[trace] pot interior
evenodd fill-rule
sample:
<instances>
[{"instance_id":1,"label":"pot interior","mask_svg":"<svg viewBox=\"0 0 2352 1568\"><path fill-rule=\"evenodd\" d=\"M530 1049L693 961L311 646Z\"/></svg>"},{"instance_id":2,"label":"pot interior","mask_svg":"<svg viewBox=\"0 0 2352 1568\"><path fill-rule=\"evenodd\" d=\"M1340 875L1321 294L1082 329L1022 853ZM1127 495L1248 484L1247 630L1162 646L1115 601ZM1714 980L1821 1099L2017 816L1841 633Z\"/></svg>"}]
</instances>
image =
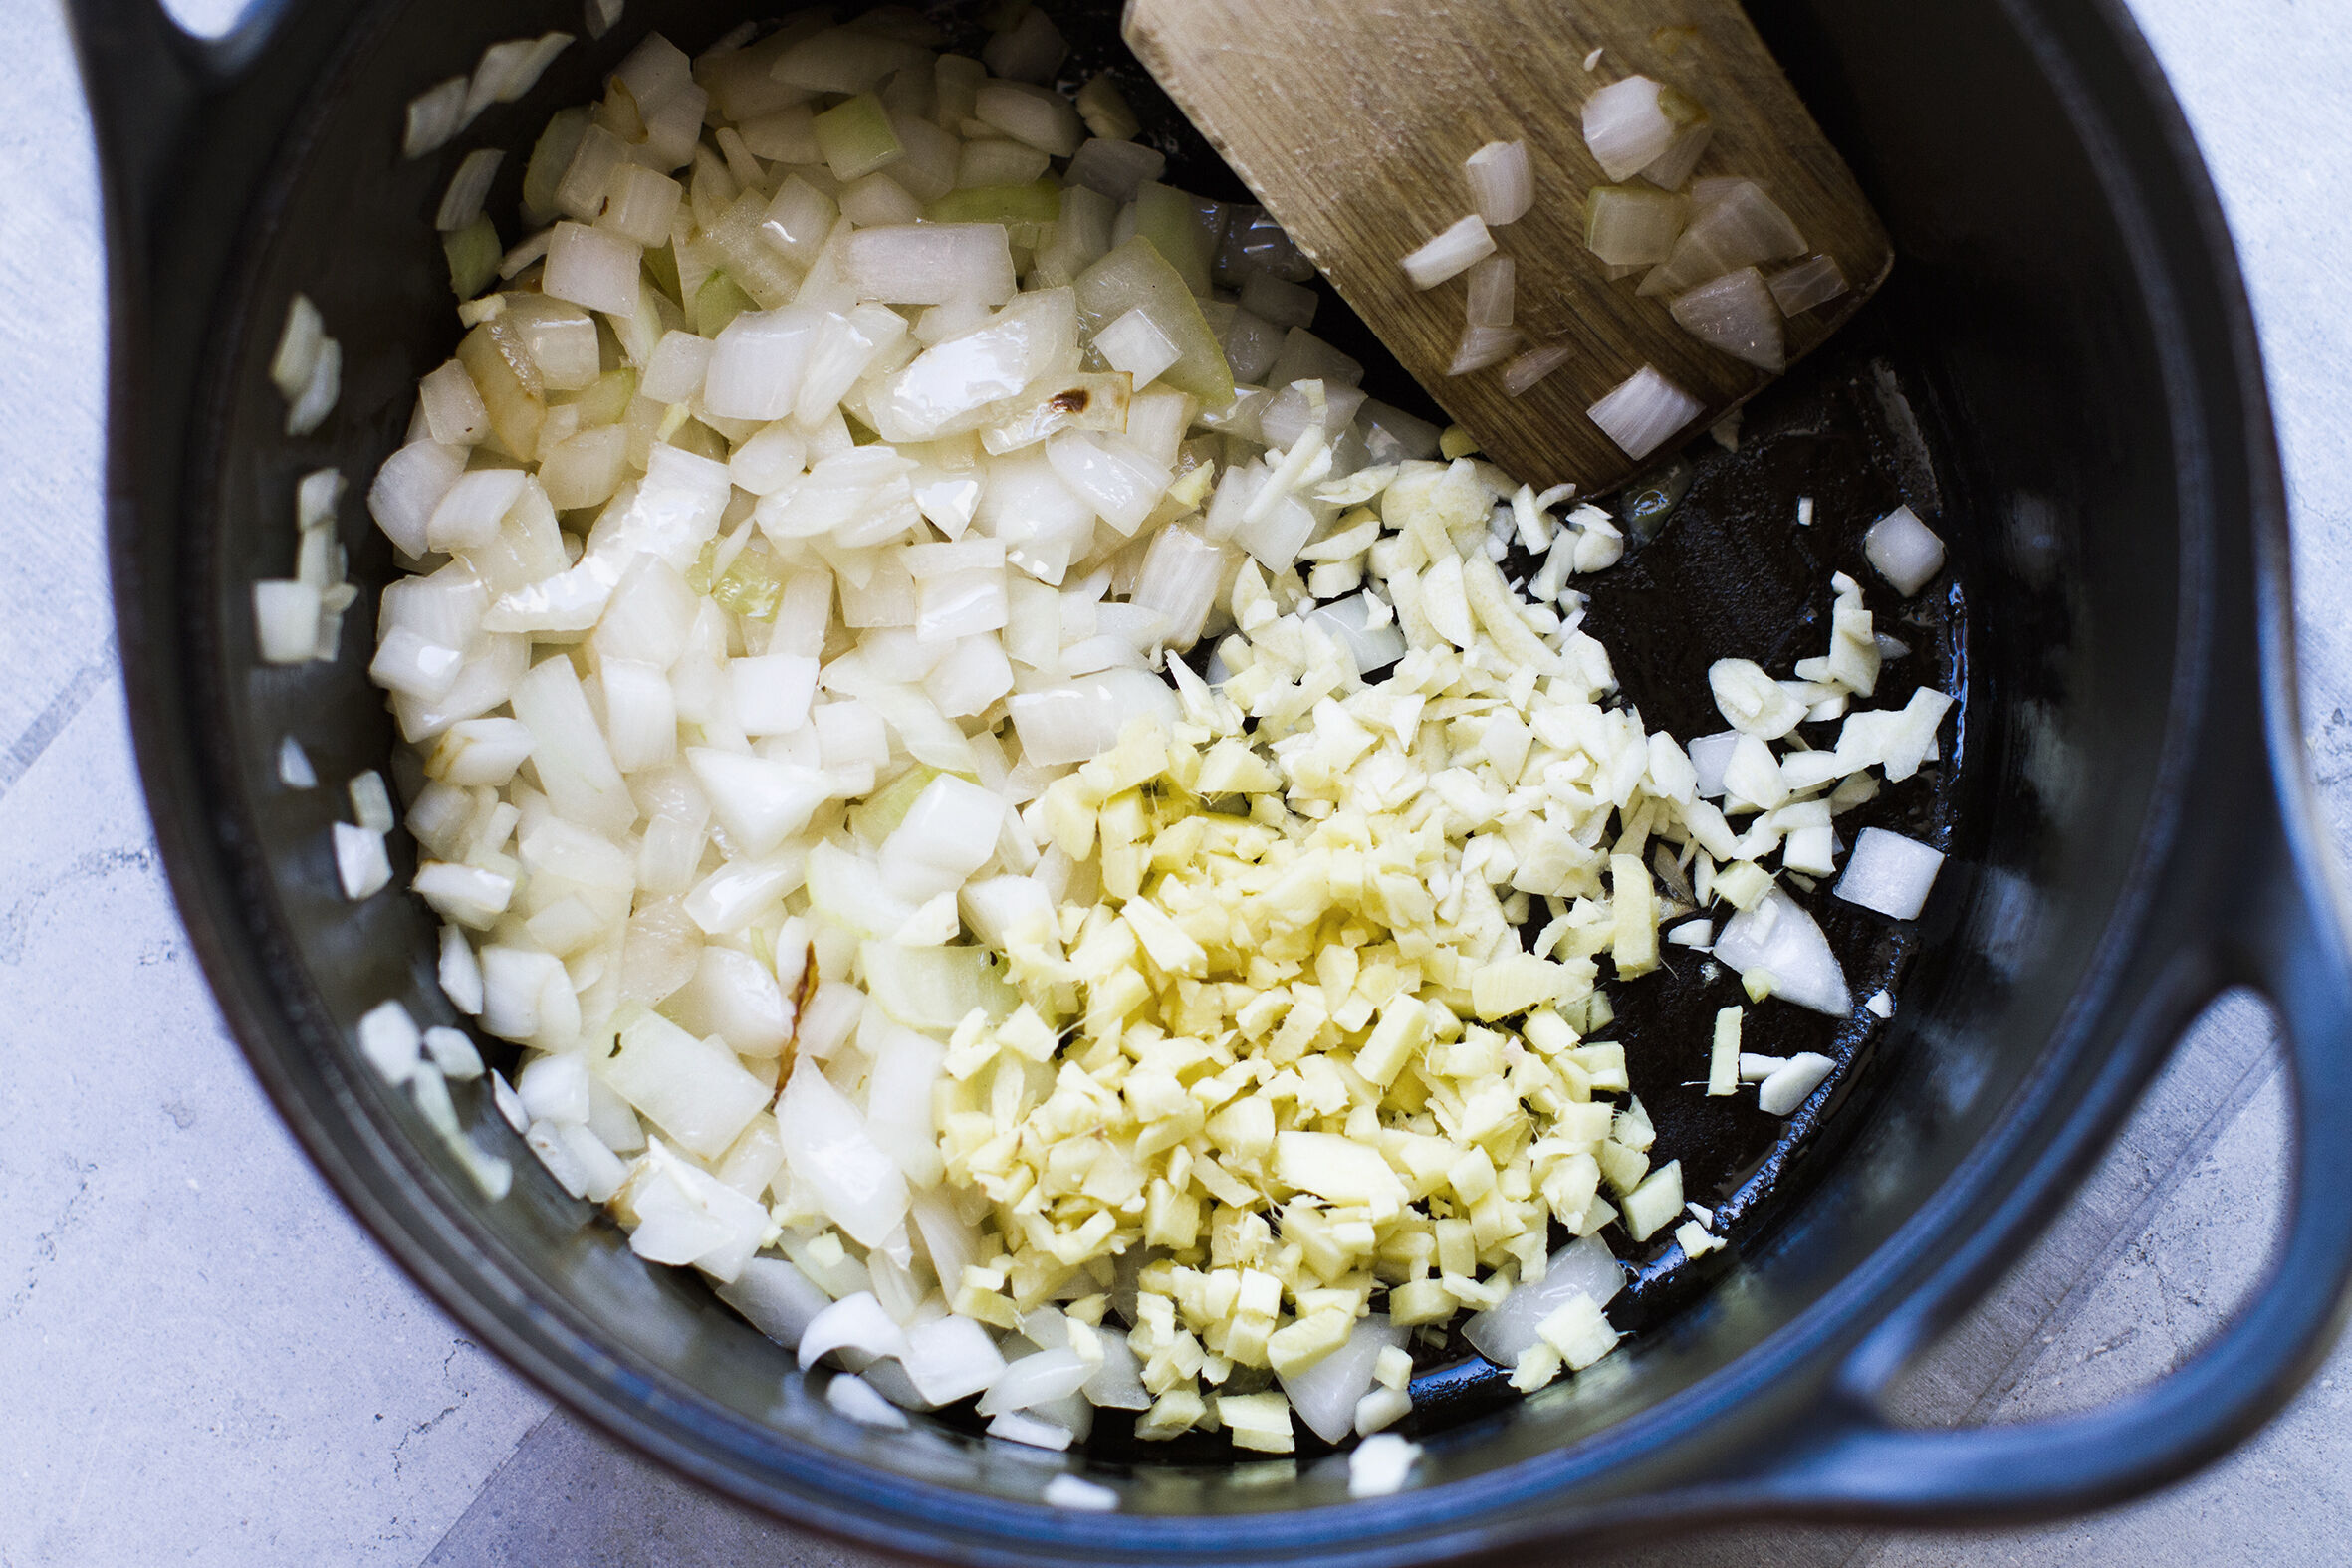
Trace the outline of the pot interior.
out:
<instances>
[{"instance_id":1,"label":"pot interior","mask_svg":"<svg viewBox=\"0 0 2352 1568\"><path fill-rule=\"evenodd\" d=\"M1815 899L1859 996L1890 986L1898 1011L1876 1031L1784 1014L1767 1049L1830 1048L1850 1060L1828 1116L1786 1127L1706 1104L1681 1084L1704 1066L1704 1019L1737 983L1615 988L1640 1092L1702 1201L1724 1205L1734 1245L1698 1267L1648 1268L1624 1320L1641 1331L1600 1368L1526 1400L1498 1397L1491 1372L1431 1373L1406 1428L1429 1452L1405 1495L1349 1517L1436 1520L1464 1496L1499 1516L1546 1489L1595 1486L1621 1456L1602 1434L1626 1420L1729 1408L1724 1372L1808 1314L1856 1311L1832 1293L1942 1190L2001 1121L2045 1103L2071 1065L2056 1045L2120 906L2159 775L2178 636L2184 515L2163 315L2142 287L2097 130L2051 82L2056 46L2029 47L1999 6L1889 7L1866 0L1756 0L1750 12L1885 216L1900 258L1886 291L1843 336L1751 406L1739 452L1697 442L1693 490L1654 544L1593 585L1592 618L1643 713L1686 738L1720 728L1705 699L1705 664L1733 653L1779 667L1822 641L1830 570L1861 573L1859 530L1903 500L1947 538L1961 590L1892 627L1918 650L1903 679L1966 692L1958 742L1919 789L1894 789L1864 818L1938 837L1951 854L1926 921L1901 936L1853 906ZM1345 1468L1306 1439L1297 1459L1232 1465L1217 1443L1047 1456L919 1418L909 1434L876 1434L837 1417L772 1346L688 1275L639 1263L618 1232L550 1181L480 1093L459 1096L475 1140L515 1162L514 1194L486 1205L399 1095L381 1088L348 1043L362 1011L398 997L422 1022L459 1022L432 979L436 922L413 898L342 899L328 840L347 777L385 765L396 737L364 670L374 640L370 597L395 569L358 497L408 423L416 377L446 357L460 334L430 217L455 161L477 144L511 148L490 208L509 222L527 150L552 109L592 97L603 74L649 26L695 52L746 14L739 4L634 0L613 36L567 51L523 105L494 107L447 150L409 163L396 155L403 104L502 38L580 23L576 0L490 5L411 0L337 23L303 15L264 63L279 72L314 52L291 117L223 116L272 174L244 218L243 261L209 309L211 342L190 420L183 517L136 545L184 622L170 658L193 706L201 796L184 802L226 868L213 909L265 975L274 1014L248 1046L308 1137L340 1146L359 1208L447 1300L535 1374L656 1452L749 1498L834 1524L940 1509L930 1486L971 1492L963 1521L935 1520L928 1539L1013 1528L986 1498L1033 1500L1064 1468L1113 1485L1129 1515L1225 1515L1268 1552L1335 1527L1266 1517L1345 1500ZM353 482L341 527L361 591L336 662L274 669L255 660L248 583L287 572L295 480L332 462ZM342 402L317 437L291 441L264 370L290 294L314 298L346 352ZM1118 47L1115 10L1047 5L1074 45L1069 74L1115 65L1137 106L1157 105L1174 184L1243 197ZM1418 401L1371 341L1330 331L1332 304L1316 326L1366 361L1378 396ZM285 736L307 749L323 787L295 792L276 781ZM1796 530L1794 495L1818 497L1820 525ZM395 876L413 870L413 846L395 834Z\"/></svg>"}]
</instances>

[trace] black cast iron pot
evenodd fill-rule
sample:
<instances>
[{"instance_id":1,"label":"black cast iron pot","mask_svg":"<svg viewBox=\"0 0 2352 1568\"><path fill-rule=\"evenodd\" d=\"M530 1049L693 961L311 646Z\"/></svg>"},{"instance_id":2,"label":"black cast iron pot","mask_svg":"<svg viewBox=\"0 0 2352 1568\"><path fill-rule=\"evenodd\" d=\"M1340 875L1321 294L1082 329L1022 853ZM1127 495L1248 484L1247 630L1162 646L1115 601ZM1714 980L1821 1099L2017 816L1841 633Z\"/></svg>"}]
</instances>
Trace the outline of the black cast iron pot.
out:
<instances>
[{"instance_id":1,"label":"black cast iron pot","mask_svg":"<svg viewBox=\"0 0 2352 1568\"><path fill-rule=\"evenodd\" d=\"M193 940L256 1071L320 1166L376 1236L473 1332L571 1406L694 1478L782 1515L875 1546L968 1562L1418 1562L1589 1544L1688 1522L1773 1515L1883 1523L2008 1520L2103 1504L2180 1475L2249 1433L2317 1363L2344 1314L2352 1241L2352 966L2297 744L2283 500L2254 337L2223 224L2184 122L2114 0L1755 0L1755 18L1885 215L1903 260L1868 329L1885 352L1849 374L1907 393L1896 489L1930 494L1968 592L1939 633L1945 670L1966 682L1965 720L1935 811L1953 858L1917 931L1877 953L1900 971L1897 1020L1869 1041L1844 1032L1841 1104L1770 1151L1774 1199L1751 1213L1709 1287L1646 1293L1642 1332L1598 1371L1525 1402L1435 1396L1415 1419L1429 1456L1402 1493L1349 1502L1342 1457L1235 1467L1188 1457L1048 1456L928 1423L900 1436L849 1425L691 1277L645 1268L528 1161L485 1103L460 1101L475 1134L517 1158L516 1195L488 1206L349 1045L358 1013L388 996L439 1019L428 913L401 895L345 903L326 843L345 776L385 763L391 727L362 673L372 628L362 603L337 662L274 670L255 662L247 583L289 570L294 478L332 461L362 485L405 427L415 381L457 335L428 216L465 146L527 146L552 106L580 100L648 24L697 50L745 13L718 0L633 0L616 36L569 52L525 105L493 110L457 147L412 163L396 155L401 106L500 38L580 25L578 0L279 0L217 45L180 36L149 0L72 0L105 167L113 321L109 498L119 640L154 826ZM2054 1422L1954 1432L1895 1429L1878 1410L1888 1380L2009 1262L2068 1194L2204 1003L2239 983L2272 999L2290 1041L2297 1141L2286 1237L2246 1307L2213 1345L2159 1384L2106 1409ZM291 293L316 298L348 354L341 405L317 436L290 441L264 371ZM1748 583L1719 573L1717 596L1684 603L1670 640L1706 655ZM1118 1513L1072 1514L1039 1504L1046 1479L1068 1469L1113 1487ZM389 552L352 505L343 530L363 586L389 577ZM276 783L277 745L298 735L330 787L292 792ZM1063 26L1101 59L1115 18L1068 15Z\"/></svg>"}]
</instances>

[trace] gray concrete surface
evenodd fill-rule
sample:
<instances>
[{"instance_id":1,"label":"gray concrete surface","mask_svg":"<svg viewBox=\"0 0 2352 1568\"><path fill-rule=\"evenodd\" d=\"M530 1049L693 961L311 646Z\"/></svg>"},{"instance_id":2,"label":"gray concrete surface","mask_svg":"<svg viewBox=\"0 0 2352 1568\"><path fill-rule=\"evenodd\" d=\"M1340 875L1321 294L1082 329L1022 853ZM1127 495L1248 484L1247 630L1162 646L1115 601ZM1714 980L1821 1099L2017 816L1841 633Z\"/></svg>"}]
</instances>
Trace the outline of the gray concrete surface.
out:
<instances>
[{"instance_id":1,"label":"gray concrete surface","mask_svg":"<svg viewBox=\"0 0 2352 1568\"><path fill-rule=\"evenodd\" d=\"M829 1568L859 1559L709 1498L587 1432L471 1342L395 1271L343 1214L274 1120L221 1027L163 888L130 770L106 604L97 499L101 332L93 168L71 56L52 0L9 0L0 19L0 424L10 567L0 581L0 1568L431 1564L438 1568ZM2307 742L2339 846L2352 838L2352 430L2341 411L2352 390L2352 33L2339 0L2133 0L2205 147L2236 237L2264 337L2295 512ZM2279 1202L2285 1100L2261 1009L2233 1000L2209 1015L2070 1213L1905 1385L1905 1409L1921 1421L1998 1421L2088 1407L2173 1367L2221 1322L2258 1268ZM2280 1420L2221 1466L2133 1507L2041 1529L1946 1536L1779 1530L1702 1536L1616 1559L1630 1565L2192 1565L2352 1562L2352 1365L2343 1350ZM236 0L174 0L176 14L217 29Z\"/></svg>"}]
</instances>

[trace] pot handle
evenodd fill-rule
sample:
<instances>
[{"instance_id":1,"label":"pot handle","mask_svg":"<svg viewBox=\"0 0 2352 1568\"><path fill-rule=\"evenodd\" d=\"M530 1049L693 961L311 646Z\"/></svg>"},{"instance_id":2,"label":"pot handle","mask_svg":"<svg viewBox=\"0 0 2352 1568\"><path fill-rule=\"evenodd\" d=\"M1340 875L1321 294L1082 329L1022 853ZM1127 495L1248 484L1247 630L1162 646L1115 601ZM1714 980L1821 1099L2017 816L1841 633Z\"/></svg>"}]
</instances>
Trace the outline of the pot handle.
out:
<instances>
[{"instance_id":1,"label":"pot handle","mask_svg":"<svg viewBox=\"0 0 2352 1568\"><path fill-rule=\"evenodd\" d=\"M156 0L65 0L65 9L79 53L96 135L110 188L135 194L142 211L152 209L168 167L207 100L226 92L247 74L296 0L251 0L233 30L216 39L198 38L179 27Z\"/></svg>"},{"instance_id":2,"label":"pot handle","mask_svg":"<svg viewBox=\"0 0 2352 1568\"><path fill-rule=\"evenodd\" d=\"M2328 1353L2352 1294L2352 960L2326 846L2299 828L2312 821L2296 767L2263 830L2261 849L2238 864L2239 919L2205 947L2185 947L2116 1047L2128 1059L2135 1043L2179 1036L2222 989L2241 983L2266 994L2280 1018L2289 1060L2295 1136L2287 1231L2253 1296L2208 1346L2161 1382L2098 1410L2054 1420L1951 1429L1898 1427L1886 1420L1879 1395L1916 1350L1974 1298L1986 1270L1983 1258L1954 1258L1852 1351L1818 1415L1817 1436L1760 1477L1767 1508L1880 1522L1981 1522L2073 1512L2114 1502L2181 1477L2242 1441L2289 1399Z\"/></svg>"}]
</instances>

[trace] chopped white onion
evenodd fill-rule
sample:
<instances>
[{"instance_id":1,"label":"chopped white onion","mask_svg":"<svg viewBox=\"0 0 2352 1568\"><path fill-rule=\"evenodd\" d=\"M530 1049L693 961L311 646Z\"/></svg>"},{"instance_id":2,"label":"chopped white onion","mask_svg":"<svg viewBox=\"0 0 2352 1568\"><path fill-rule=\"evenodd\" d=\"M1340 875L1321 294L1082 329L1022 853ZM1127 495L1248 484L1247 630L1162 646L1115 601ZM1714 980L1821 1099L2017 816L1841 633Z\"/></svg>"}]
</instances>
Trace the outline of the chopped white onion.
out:
<instances>
[{"instance_id":1,"label":"chopped white onion","mask_svg":"<svg viewBox=\"0 0 2352 1568\"><path fill-rule=\"evenodd\" d=\"M1334 636L1346 651L1359 677L1367 677L1395 663L1408 650L1404 633L1391 616L1379 624L1373 624L1374 601L1370 593L1362 593L1319 606L1306 617L1308 623Z\"/></svg>"},{"instance_id":2,"label":"chopped white onion","mask_svg":"<svg viewBox=\"0 0 2352 1568\"><path fill-rule=\"evenodd\" d=\"M1015 279L1005 226L997 223L920 223L858 230L849 236L841 262L844 283L861 299L899 305L932 305L967 299L991 306L1003 304L1014 295Z\"/></svg>"},{"instance_id":3,"label":"chopped white onion","mask_svg":"<svg viewBox=\"0 0 2352 1568\"><path fill-rule=\"evenodd\" d=\"M1518 355L1505 366L1503 382L1508 395L1519 396L1567 361L1574 353L1574 345L1566 341L1557 341L1535 347Z\"/></svg>"},{"instance_id":4,"label":"chopped white onion","mask_svg":"<svg viewBox=\"0 0 2352 1568\"><path fill-rule=\"evenodd\" d=\"M327 339L322 316L308 296L297 292L291 299L268 373L283 397L291 401L299 397L311 379Z\"/></svg>"},{"instance_id":5,"label":"chopped white onion","mask_svg":"<svg viewBox=\"0 0 2352 1568\"><path fill-rule=\"evenodd\" d=\"M435 228L444 233L466 228L481 214L485 200L505 155L501 150L485 148L468 153L446 188L435 218Z\"/></svg>"},{"instance_id":6,"label":"chopped white onion","mask_svg":"<svg viewBox=\"0 0 2352 1568\"><path fill-rule=\"evenodd\" d=\"M1875 827L1864 827L1858 835L1844 872L1833 891L1840 899L1866 907L1897 920L1913 920L1919 916L1945 857L1942 852L1908 837Z\"/></svg>"},{"instance_id":7,"label":"chopped white onion","mask_svg":"<svg viewBox=\"0 0 2352 1568\"><path fill-rule=\"evenodd\" d=\"M278 755L277 773L281 783L290 788L307 789L316 787L318 781L316 773L305 751L291 734L282 739Z\"/></svg>"},{"instance_id":8,"label":"chopped white onion","mask_svg":"<svg viewBox=\"0 0 2352 1568\"><path fill-rule=\"evenodd\" d=\"M1642 296L1678 295L1699 284L1741 268L1804 254L1805 240L1786 213L1753 180L1733 178L1694 203L1696 211L1666 261L1645 277L1637 292Z\"/></svg>"},{"instance_id":9,"label":"chopped white onion","mask_svg":"<svg viewBox=\"0 0 2352 1568\"><path fill-rule=\"evenodd\" d=\"M1701 341L1775 375L1786 367L1782 316L1757 268L1746 267L1701 285L1674 298L1669 309L1677 323Z\"/></svg>"},{"instance_id":10,"label":"chopped white onion","mask_svg":"<svg viewBox=\"0 0 2352 1568\"><path fill-rule=\"evenodd\" d=\"M327 338L323 342L310 376L301 393L289 406L285 426L288 435L306 435L317 429L332 410L339 398L343 348L337 339Z\"/></svg>"},{"instance_id":11,"label":"chopped white onion","mask_svg":"<svg viewBox=\"0 0 2352 1568\"><path fill-rule=\"evenodd\" d=\"M972 1319L952 1315L912 1326L906 1332L906 1348L900 1357L908 1376L925 1399L941 1406L986 1390L1007 1371L1007 1364L984 1328Z\"/></svg>"},{"instance_id":12,"label":"chopped white onion","mask_svg":"<svg viewBox=\"0 0 2352 1568\"><path fill-rule=\"evenodd\" d=\"M1482 260L1469 269L1468 286L1467 323L1472 328L1507 328L1512 325L1515 312L1516 263L1512 257L1498 254Z\"/></svg>"},{"instance_id":13,"label":"chopped white onion","mask_svg":"<svg viewBox=\"0 0 2352 1568\"><path fill-rule=\"evenodd\" d=\"M1407 1329L1391 1323L1386 1315L1376 1313L1357 1320L1345 1343L1301 1371L1279 1377L1281 1385L1298 1418L1327 1443L1337 1445L1352 1432L1357 1403L1373 1387L1374 1363L1382 1349L1405 1344Z\"/></svg>"},{"instance_id":14,"label":"chopped white onion","mask_svg":"<svg viewBox=\"0 0 2352 1568\"><path fill-rule=\"evenodd\" d=\"M827 1081L814 1060L804 1058L796 1064L777 1105L777 1120L783 1136L787 1161L797 1178L810 1184L830 1219L852 1237L868 1245L878 1244L903 1221L909 1198L904 1173L876 1146L866 1130L863 1115Z\"/></svg>"},{"instance_id":15,"label":"chopped white onion","mask_svg":"<svg viewBox=\"0 0 2352 1568\"><path fill-rule=\"evenodd\" d=\"M1586 100L1582 117L1584 142L1611 182L1621 182L1672 156L1674 165L1661 169L1660 185L1679 186L1704 143L1709 124L1705 111L1682 94L1647 77L1635 76L1599 89Z\"/></svg>"},{"instance_id":16,"label":"chopped white onion","mask_svg":"<svg viewBox=\"0 0 2352 1568\"><path fill-rule=\"evenodd\" d=\"M832 1304L830 1298L793 1263L781 1258L754 1256L733 1281L716 1292L766 1336L789 1349L797 1349L810 1326Z\"/></svg>"},{"instance_id":17,"label":"chopped white onion","mask_svg":"<svg viewBox=\"0 0 2352 1568\"><path fill-rule=\"evenodd\" d=\"M370 897L390 883L392 873L382 833L338 821L332 825L332 836L340 883L348 900L357 901Z\"/></svg>"},{"instance_id":18,"label":"chopped white onion","mask_svg":"<svg viewBox=\"0 0 2352 1568\"><path fill-rule=\"evenodd\" d=\"M360 1017L356 1030L357 1046L384 1079L393 1085L407 1082L416 1072L422 1057L422 1035L406 1008L396 1001L385 1001Z\"/></svg>"},{"instance_id":19,"label":"chopped white onion","mask_svg":"<svg viewBox=\"0 0 2352 1568\"><path fill-rule=\"evenodd\" d=\"M1129 311L1104 327L1094 336L1094 346L1111 368L1129 373L1136 388L1141 389L1178 361L1182 352L1145 310L1140 308Z\"/></svg>"},{"instance_id":20,"label":"chopped white onion","mask_svg":"<svg viewBox=\"0 0 2352 1568\"><path fill-rule=\"evenodd\" d=\"M1759 1084L1759 1108L1768 1114L1784 1117L1799 1108L1837 1065L1833 1059L1817 1053L1803 1052L1794 1056Z\"/></svg>"},{"instance_id":21,"label":"chopped white onion","mask_svg":"<svg viewBox=\"0 0 2352 1568\"><path fill-rule=\"evenodd\" d=\"M288 664L306 662L316 656L321 614L321 589L315 584L290 578L256 581L252 587L256 627L257 650L265 663Z\"/></svg>"},{"instance_id":22,"label":"chopped white onion","mask_svg":"<svg viewBox=\"0 0 2352 1568\"><path fill-rule=\"evenodd\" d=\"M1097 137L1084 142L1071 159L1064 177L1072 184L1098 192L1119 204L1131 200L1140 184L1157 180L1165 168L1165 155L1142 143L1129 140L1108 140Z\"/></svg>"},{"instance_id":23,"label":"chopped white onion","mask_svg":"<svg viewBox=\"0 0 2352 1568\"><path fill-rule=\"evenodd\" d=\"M1584 1236L1553 1252L1541 1277L1518 1285L1497 1305L1470 1317L1463 1326L1464 1337L1485 1357L1499 1366L1511 1368L1523 1353L1539 1343L1538 1327L1550 1314L1576 1295L1583 1295L1602 1308L1623 1288L1623 1269L1604 1240L1596 1234Z\"/></svg>"},{"instance_id":24,"label":"chopped white onion","mask_svg":"<svg viewBox=\"0 0 2352 1568\"><path fill-rule=\"evenodd\" d=\"M1466 328L1446 371L1449 376L1468 374L1501 363L1512 355L1524 339L1524 334L1514 327L1484 327L1473 325Z\"/></svg>"},{"instance_id":25,"label":"chopped white onion","mask_svg":"<svg viewBox=\"0 0 2352 1568\"><path fill-rule=\"evenodd\" d=\"M1476 213L1463 218L1400 259L1400 264L1415 290L1427 290L1463 272L1496 251L1496 245L1483 220Z\"/></svg>"},{"instance_id":26,"label":"chopped white onion","mask_svg":"<svg viewBox=\"0 0 2352 1568\"><path fill-rule=\"evenodd\" d=\"M1115 1511L1119 1505L1118 1493L1106 1486L1071 1474L1063 1473L1053 1476L1046 1484L1041 1498L1050 1505L1074 1511L1097 1512Z\"/></svg>"},{"instance_id":27,"label":"chopped white onion","mask_svg":"<svg viewBox=\"0 0 2352 1568\"><path fill-rule=\"evenodd\" d=\"M906 1334L871 1291L860 1291L835 1301L802 1325L797 1345L798 1361L805 1371L828 1354L859 1357L858 1369L871 1360L903 1355L907 1347Z\"/></svg>"},{"instance_id":28,"label":"chopped white onion","mask_svg":"<svg viewBox=\"0 0 2352 1568\"><path fill-rule=\"evenodd\" d=\"M470 84L468 77L455 77L440 83L410 101L406 107L402 153L405 158L416 158L437 149L464 127Z\"/></svg>"},{"instance_id":29,"label":"chopped white onion","mask_svg":"<svg viewBox=\"0 0 2352 1568\"><path fill-rule=\"evenodd\" d=\"M1533 203L1534 189L1530 162L1524 140L1488 142L1469 156L1464 165L1477 212L1487 226L1507 225L1524 216Z\"/></svg>"},{"instance_id":30,"label":"chopped white onion","mask_svg":"<svg viewBox=\"0 0 2352 1568\"><path fill-rule=\"evenodd\" d=\"M639 301L641 249L623 235L574 222L558 222L551 235L542 287L549 296L621 318L634 317Z\"/></svg>"},{"instance_id":31,"label":"chopped white onion","mask_svg":"<svg viewBox=\"0 0 2352 1568\"><path fill-rule=\"evenodd\" d=\"M1769 977L1772 995L1816 1011L1842 1017L1851 1010L1851 999L1842 970L1813 917L1776 887L1753 908L1733 916L1715 943L1714 957L1745 977L1760 969Z\"/></svg>"},{"instance_id":32,"label":"chopped white onion","mask_svg":"<svg viewBox=\"0 0 2352 1568\"><path fill-rule=\"evenodd\" d=\"M1630 457L1638 460L1655 451L1700 414L1705 406L1647 363L1588 409L1588 416Z\"/></svg>"},{"instance_id":33,"label":"chopped white onion","mask_svg":"<svg viewBox=\"0 0 2352 1568\"><path fill-rule=\"evenodd\" d=\"M1348 1456L1348 1484L1350 1497L1368 1497L1388 1495L1400 1489L1422 1452L1421 1447L1395 1434L1381 1433L1365 1438ZM1585 65L1588 71L1600 53L1596 49Z\"/></svg>"},{"instance_id":34,"label":"chopped white onion","mask_svg":"<svg viewBox=\"0 0 2352 1568\"><path fill-rule=\"evenodd\" d=\"M1774 300L1784 316L1793 317L1846 293L1850 287L1836 261L1827 255L1816 254L1773 275L1767 282Z\"/></svg>"},{"instance_id":35,"label":"chopped white onion","mask_svg":"<svg viewBox=\"0 0 2352 1568\"><path fill-rule=\"evenodd\" d=\"M1033 6L1022 8L1017 23L995 34L982 49L981 60L992 75L1010 80L1040 84L1052 82L1068 53L1067 45L1050 17L1043 11Z\"/></svg>"},{"instance_id":36,"label":"chopped white onion","mask_svg":"<svg viewBox=\"0 0 2352 1568\"><path fill-rule=\"evenodd\" d=\"M1917 593L1942 569L1946 557L1943 541L1926 526L1906 504L1881 517L1864 536L1864 552L1871 564L1906 598Z\"/></svg>"},{"instance_id":37,"label":"chopped white onion","mask_svg":"<svg viewBox=\"0 0 2352 1568\"><path fill-rule=\"evenodd\" d=\"M838 1413L862 1425L892 1431L905 1430L909 1425L907 1416L855 1373L835 1373L826 1385L825 1402Z\"/></svg>"}]
</instances>

